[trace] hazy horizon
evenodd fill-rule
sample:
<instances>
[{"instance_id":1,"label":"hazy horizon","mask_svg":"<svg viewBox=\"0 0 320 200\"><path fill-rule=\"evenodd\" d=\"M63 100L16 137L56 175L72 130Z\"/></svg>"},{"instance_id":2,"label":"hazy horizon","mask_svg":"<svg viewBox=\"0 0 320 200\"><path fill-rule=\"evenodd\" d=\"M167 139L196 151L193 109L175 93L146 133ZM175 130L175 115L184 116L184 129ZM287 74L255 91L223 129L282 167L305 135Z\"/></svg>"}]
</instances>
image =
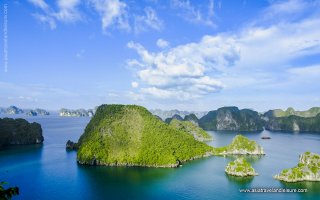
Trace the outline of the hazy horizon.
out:
<instances>
[{"instance_id":1,"label":"hazy horizon","mask_svg":"<svg viewBox=\"0 0 320 200\"><path fill-rule=\"evenodd\" d=\"M36 107L21 107L17 105L13 105L5 106L0 105L0 108L6 108L11 106L15 106L21 109L27 109L25 110L31 109L35 109L39 108L40 109L44 109L51 112L57 112L61 109L69 109L71 110L84 109L86 110L93 109L96 107L101 106L99 105L92 107L87 108L81 107L64 107L54 108ZM191 112L207 112L211 111L216 110L222 107L231 107L235 105L227 105L225 106L224 106L213 108L206 110L183 110L174 108L170 109L153 108L145 107L149 110L154 110L159 109L163 111L170 111L175 110ZM268 112L266 111L277 109L287 110L288 108L292 108L296 111L304 111L308 110L312 107L301 110L302 109L295 109L294 107L278 108L272 108L265 110L259 110L252 108L245 107L241 107L235 106L239 108L239 110L244 109L250 109L258 112L261 113ZM133 104L136 105L140 105L138 104ZM317 107L319 107L318 105Z\"/></svg>"}]
</instances>

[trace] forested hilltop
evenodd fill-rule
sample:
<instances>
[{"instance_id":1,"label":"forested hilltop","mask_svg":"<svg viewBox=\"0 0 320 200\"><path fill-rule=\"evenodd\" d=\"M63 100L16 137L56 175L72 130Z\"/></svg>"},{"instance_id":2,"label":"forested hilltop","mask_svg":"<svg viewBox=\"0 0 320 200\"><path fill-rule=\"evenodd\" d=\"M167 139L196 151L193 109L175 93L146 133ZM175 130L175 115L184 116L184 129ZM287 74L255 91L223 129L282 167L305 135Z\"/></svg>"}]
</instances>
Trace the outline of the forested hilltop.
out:
<instances>
[{"instance_id":1,"label":"forested hilltop","mask_svg":"<svg viewBox=\"0 0 320 200\"><path fill-rule=\"evenodd\" d=\"M27 122L25 119L17 119L5 118L1 119L0 117L0 148L4 146L14 145L33 144L37 144L42 143L44 139L42 135L42 129L40 125L40 124L34 122L32 123Z\"/></svg>"},{"instance_id":2,"label":"forested hilltop","mask_svg":"<svg viewBox=\"0 0 320 200\"><path fill-rule=\"evenodd\" d=\"M77 159L79 163L86 164L100 165L135 166L170 167L176 167L182 162L199 157L210 155L212 148L206 144L195 140L192 135L168 125L154 116L146 109L140 106L132 105L102 105L97 110L95 114L87 126L84 133L80 138L78 143L79 147Z\"/></svg>"},{"instance_id":3,"label":"forested hilltop","mask_svg":"<svg viewBox=\"0 0 320 200\"><path fill-rule=\"evenodd\" d=\"M201 141L212 139L210 135L206 133L196 125L190 121L184 121L172 120L170 125L153 115L143 107L135 105L101 105L85 129L84 133L80 138L78 143L67 142L66 149L78 149L77 155L77 159L80 164L116 166L133 166L156 167L176 167L186 161L213 155L242 154L264 154L263 149L254 141L249 140L245 137L240 135L236 136L230 145L217 148L212 147Z\"/></svg>"}]
</instances>

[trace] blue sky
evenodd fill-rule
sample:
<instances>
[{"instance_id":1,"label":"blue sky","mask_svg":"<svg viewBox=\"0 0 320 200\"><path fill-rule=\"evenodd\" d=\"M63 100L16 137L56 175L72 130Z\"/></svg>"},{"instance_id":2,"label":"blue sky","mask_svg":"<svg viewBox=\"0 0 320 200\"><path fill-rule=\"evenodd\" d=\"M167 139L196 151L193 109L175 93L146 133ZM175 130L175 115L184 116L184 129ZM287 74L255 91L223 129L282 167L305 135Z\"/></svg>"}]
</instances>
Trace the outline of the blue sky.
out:
<instances>
[{"instance_id":1,"label":"blue sky","mask_svg":"<svg viewBox=\"0 0 320 200\"><path fill-rule=\"evenodd\" d=\"M211 110L223 106L235 105L241 108L252 108L259 111L276 108L286 108L291 106L300 111L320 104L320 1L316 0L309 1L241 0L234 1L220 0L205 0L201 1L183 0L143 0L139 1L111 0L15 0L1 2L1 50L5 45L4 38L6 34L8 58L5 66L3 49L0 55L1 62L0 77L0 106L16 105L25 108L43 107L48 109L71 108L90 108L105 103L137 104L152 108L192 110ZM2 31L6 25L8 32Z\"/></svg>"}]
</instances>

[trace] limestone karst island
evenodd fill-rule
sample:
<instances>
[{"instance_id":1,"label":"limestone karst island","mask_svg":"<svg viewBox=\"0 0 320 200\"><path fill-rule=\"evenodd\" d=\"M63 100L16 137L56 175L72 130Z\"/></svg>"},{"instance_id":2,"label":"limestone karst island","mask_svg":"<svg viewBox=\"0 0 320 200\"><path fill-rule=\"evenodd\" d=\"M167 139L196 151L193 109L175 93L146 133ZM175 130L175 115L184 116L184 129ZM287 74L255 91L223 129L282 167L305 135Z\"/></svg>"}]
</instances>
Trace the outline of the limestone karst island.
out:
<instances>
[{"instance_id":1,"label":"limestone karst island","mask_svg":"<svg viewBox=\"0 0 320 200\"><path fill-rule=\"evenodd\" d=\"M320 155L315 153L307 152L305 152L299 156L299 160L298 165L292 168L282 170L279 174L275 175L274 178L283 181L288 182L292 182L313 181L320 181Z\"/></svg>"},{"instance_id":2,"label":"limestone karst island","mask_svg":"<svg viewBox=\"0 0 320 200\"><path fill-rule=\"evenodd\" d=\"M234 161L229 162L225 169L225 172L230 175L241 177L251 176L255 176L259 174L257 173L256 173L253 167L243 158L238 158Z\"/></svg>"},{"instance_id":3,"label":"limestone karst island","mask_svg":"<svg viewBox=\"0 0 320 200\"><path fill-rule=\"evenodd\" d=\"M177 167L182 163L193 159L215 155L248 154L260 155L264 153L263 148L254 142L241 135L236 136L230 145L217 148L208 145L201 141L209 141L213 138L206 132L194 124L188 121L180 121L175 119L167 124L152 114L146 109L140 106L134 105L101 105L97 110L95 114L87 126L84 133L80 138L77 144L78 148L77 159L80 164L95 165L120 166L170 167ZM70 146L70 141L66 144Z\"/></svg>"}]
</instances>

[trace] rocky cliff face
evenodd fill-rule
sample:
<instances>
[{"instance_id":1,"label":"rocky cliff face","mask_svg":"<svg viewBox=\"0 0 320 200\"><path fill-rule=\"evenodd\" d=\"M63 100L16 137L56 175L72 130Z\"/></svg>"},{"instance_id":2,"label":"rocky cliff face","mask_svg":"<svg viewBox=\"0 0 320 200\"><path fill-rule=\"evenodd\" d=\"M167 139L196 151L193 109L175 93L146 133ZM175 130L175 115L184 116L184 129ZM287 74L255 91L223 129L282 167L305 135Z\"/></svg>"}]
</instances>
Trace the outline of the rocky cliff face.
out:
<instances>
[{"instance_id":1,"label":"rocky cliff face","mask_svg":"<svg viewBox=\"0 0 320 200\"><path fill-rule=\"evenodd\" d=\"M23 110L15 106L11 106L6 109L6 114L19 114L23 113Z\"/></svg>"},{"instance_id":2,"label":"rocky cliff face","mask_svg":"<svg viewBox=\"0 0 320 200\"><path fill-rule=\"evenodd\" d=\"M33 122L35 123L30 123L23 119L0 118L0 147L3 146L13 145L32 144L38 144L42 143L44 139L42 135L42 129L40 125L40 124Z\"/></svg>"},{"instance_id":3,"label":"rocky cliff face","mask_svg":"<svg viewBox=\"0 0 320 200\"><path fill-rule=\"evenodd\" d=\"M70 140L68 140L66 144L66 150L71 150L69 151L73 150L77 150L78 148L78 144L74 142L73 142Z\"/></svg>"},{"instance_id":4,"label":"rocky cliff face","mask_svg":"<svg viewBox=\"0 0 320 200\"><path fill-rule=\"evenodd\" d=\"M46 115L50 115L50 113L43 109L36 108L38 109L30 110L26 111L26 115L31 116L37 116L41 115L42 116Z\"/></svg>"},{"instance_id":5,"label":"rocky cliff face","mask_svg":"<svg viewBox=\"0 0 320 200\"><path fill-rule=\"evenodd\" d=\"M228 164L225 169L225 172L230 175L243 177L248 176L252 176L259 175L255 172L254 168L244 159L242 158L238 158L234 161L229 163Z\"/></svg>"},{"instance_id":6,"label":"rocky cliff face","mask_svg":"<svg viewBox=\"0 0 320 200\"><path fill-rule=\"evenodd\" d=\"M287 182L309 181L320 181L320 155L315 153L313 153L307 152L299 156L299 162L297 166L293 168L284 170L279 174L274 176L275 179L281 180Z\"/></svg>"},{"instance_id":7,"label":"rocky cliff face","mask_svg":"<svg viewBox=\"0 0 320 200\"><path fill-rule=\"evenodd\" d=\"M287 117L279 117L269 118L265 126L266 129L272 131L277 131L298 132L320 132L320 114L316 115L318 116L312 117L304 117L296 116L292 115Z\"/></svg>"},{"instance_id":8,"label":"rocky cliff face","mask_svg":"<svg viewBox=\"0 0 320 200\"><path fill-rule=\"evenodd\" d=\"M94 110L90 109L89 110L81 109L73 110L62 108L61 110L60 108L59 114L60 116L67 117L89 117L87 116L92 117L94 114Z\"/></svg>"},{"instance_id":9,"label":"rocky cliff face","mask_svg":"<svg viewBox=\"0 0 320 200\"><path fill-rule=\"evenodd\" d=\"M206 130L237 131L259 131L263 130L264 122L257 112L248 109L244 109L240 110L236 107L222 107L215 111L211 111L206 115L199 120L199 126Z\"/></svg>"},{"instance_id":10,"label":"rocky cliff face","mask_svg":"<svg viewBox=\"0 0 320 200\"><path fill-rule=\"evenodd\" d=\"M154 115L156 115L160 117L164 120L173 116L177 114L178 115L184 118L184 117L188 115L193 114L198 118L199 118L208 113L206 112L202 112L190 111L192 112L186 111L181 111L174 109L176 110L168 110L154 109L150 109L152 110L148 110Z\"/></svg>"}]
</instances>

